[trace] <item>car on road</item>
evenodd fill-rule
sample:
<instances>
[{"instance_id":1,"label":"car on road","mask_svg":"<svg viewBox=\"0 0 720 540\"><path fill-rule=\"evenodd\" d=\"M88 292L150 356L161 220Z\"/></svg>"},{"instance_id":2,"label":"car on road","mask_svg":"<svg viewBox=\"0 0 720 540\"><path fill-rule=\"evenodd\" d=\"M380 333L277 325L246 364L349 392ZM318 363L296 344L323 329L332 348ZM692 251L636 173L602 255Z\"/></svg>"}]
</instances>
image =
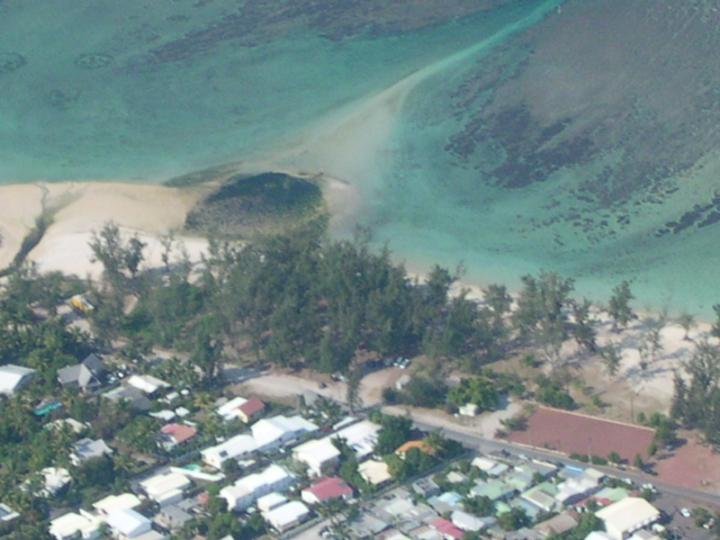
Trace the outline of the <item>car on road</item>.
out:
<instances>
[{"instance_id":1,"label":"car on road","mask_svg":"<svg viewBox=\"0 0 720 540\"><path fill-rule=\"evenodd\" d=\"M685 507L684 507L679 510L679 511L682 516L686 518L690 518L691 517L691 513L689 509Z\"/></svg>"}]
</instances>

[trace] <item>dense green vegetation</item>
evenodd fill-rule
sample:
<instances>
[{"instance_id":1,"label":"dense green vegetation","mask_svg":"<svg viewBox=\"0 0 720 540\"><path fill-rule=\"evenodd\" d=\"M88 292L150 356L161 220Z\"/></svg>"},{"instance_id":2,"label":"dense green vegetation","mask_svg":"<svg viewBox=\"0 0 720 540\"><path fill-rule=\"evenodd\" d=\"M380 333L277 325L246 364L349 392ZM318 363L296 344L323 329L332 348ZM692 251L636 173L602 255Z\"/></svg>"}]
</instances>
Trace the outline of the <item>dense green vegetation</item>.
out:
<instances>
[{"instance_id":1,"label":"dense green vegetation","mask_svg":"<svg viewBox=\"0 0 720 540\"><path fill-rule=\"evenodd\" d=\"M186 227L193 231L231 236L245 236L260 232L277 231L322 213L324 206L323 196L320 187L313 181L280 173L265 173L255 176L237 175L224 182L218 189L206 197L193 208L186 218Z\"/></svg>"}]
</instances>

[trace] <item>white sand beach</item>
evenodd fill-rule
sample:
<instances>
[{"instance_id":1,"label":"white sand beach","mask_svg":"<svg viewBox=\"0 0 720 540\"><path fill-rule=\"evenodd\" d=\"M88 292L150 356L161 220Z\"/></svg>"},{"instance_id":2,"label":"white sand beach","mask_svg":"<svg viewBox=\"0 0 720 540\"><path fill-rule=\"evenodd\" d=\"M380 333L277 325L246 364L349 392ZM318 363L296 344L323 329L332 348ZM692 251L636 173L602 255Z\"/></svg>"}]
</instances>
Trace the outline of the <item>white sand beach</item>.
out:
<instances>
[{"instance_id":1,"label":"white sand beach","mask_svg":"<svg viewBox=\"0 0 720 540\"><path fill-rule=\"evenodd\" d=\"M171 232L177 232L177 240L183 243L191 259L197 259L207 243L202 239L181 234L187 213L208 188L172 188L159 185L115 182L62 182L0 186L0 234L3 240L0 246L0 267L4 267L13 259L24 237L32 228L37 217L45 210L54 213L53 222L38 245L30 253L28 260L35 262L41 271L59 271L84 277L96 277L100 268L91 262L91 253L88 245L93 233L111 220L126 234L138 234L147 245L147 265L160 265L161 249L160 238Z\"/></svg>"}]
</instances>

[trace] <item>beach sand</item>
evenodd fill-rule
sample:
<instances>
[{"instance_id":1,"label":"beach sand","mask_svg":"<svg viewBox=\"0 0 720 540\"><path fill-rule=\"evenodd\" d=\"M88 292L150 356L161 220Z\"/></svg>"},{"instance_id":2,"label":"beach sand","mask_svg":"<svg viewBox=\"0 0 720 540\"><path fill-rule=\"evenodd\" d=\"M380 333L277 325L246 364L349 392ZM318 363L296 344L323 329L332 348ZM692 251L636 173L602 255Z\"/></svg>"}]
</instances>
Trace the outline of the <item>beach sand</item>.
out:
<instances>
[{"instance_id":1,"label":"beach sand","mask_svg":"<svg viewBox=\"0 0 720 540\"><path fill-rule=\"evenodd\" d=\"M151 266L160 264L162 252L160 238L173 231L177 240L183 243L191 259L198 259L206 244L205 240L181 234L186 214L210 187L179 189L158 185L117 182L47 183L0 186L0 234L4 240L0 248L0 266L4 267L12 260L24 237L31 229L37 217L45 210L54 213L53 222L38 245L28 256L28 260L35 262L40 271L59 271L84 277L98 277L100 266L91 262L91 252L88 244L94 231L101 229L104 224L113 221L125 235L136 234L147 244L146 263Z\"/></svg>"}]
</instances>

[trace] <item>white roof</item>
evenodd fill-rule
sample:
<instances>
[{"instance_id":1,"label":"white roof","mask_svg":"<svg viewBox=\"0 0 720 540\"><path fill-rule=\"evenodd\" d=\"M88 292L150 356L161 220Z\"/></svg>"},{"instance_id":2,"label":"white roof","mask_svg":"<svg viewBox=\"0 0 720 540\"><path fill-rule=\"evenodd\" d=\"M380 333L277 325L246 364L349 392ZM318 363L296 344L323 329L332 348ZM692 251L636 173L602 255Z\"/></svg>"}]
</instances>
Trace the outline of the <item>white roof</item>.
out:
<instances>
[{"instance_id":1,"label":"white roof","mask_svg":"<svg viewBox=\"0 0 720 540\"><path fill-rule=\"evenodd\" d=\"M347 427L330 436L332 438L343 438L355 452L358 458L362 458L371 454L374 450L375 445L377 441L377 435L380 430L380 426L368 420L364 420Z\"/></svg>"},{"instance_id":2,"label":"white roof","mask_svg":"<svg viewBox=\"0 0 720 540\"><path fill-rule=\"evenodd\" d=\"M176 415L173 411L166 409L155 412L148 413L150 416L156 418L166 421L170 421L174 419Z\"/></svg>"},{"instance_id":3,"label":"white roof","mask_svg":"<svg viewBox=\"0 0 720 540\"><path fill-rule=\"evenodd\" d=\"M178 472L172 471L167 471L140 482L142 489L147 493L149 497L157 501L165 499L167 494L183 490L191 485L191 481L184 475Z\"/></svg>"},{"instance_id":4,"label":"white roof","mask_svg":"<svg viewBox=\"0 0 720 540\"><path fill-rule=\"evenodd\" d=\"M269 492L286 487L291 483L293 476L283 468L275 464L271 464L263 471L246 476L239 479L233 485L227 486L220 491L220 496L226 499L231 507L237 505L237 501L244 501L244 504L249 505L252 501Z\"/></svg>"},{"instance_id":5,"label":"white roof","mask_svg":"<svg viewBox=\"0 0 720 540\"><path fill-rule=\"evenodd\" d=\"M257 449L257 445L254 438L250 435L244 434L240 434L218 445L203 450L201 453L205 461L221 463L228 459L233 459L251 453Z\"/></svg>"},{"instance_id":6,"label":"white roof","mask_svg":"<svg viewBox=\"0 0 720 540\"><path fill-rule=\"evenodd\" d=\"M169 384L151 375L132 375L126 380L127 384L134 387L147 394L151 394L160 389L160 388L169 387Z\"/></svg>"},{"instance_id":7,"label":"white roof","mask_svg":"<svg viewBox=\"0 0 720 540\"><path fill-rule=\"evenodd\" d=\"M612 540L612 538L604 532L598 531L593 531L587 536L586 536L585 540Z\"/></svg>"},{"instance_id":8,"label":"white roof","mask_svg":"<svg viewBox=\"0 0 720 540\"><path fill-rule=\"evenodd\" d=\"M635 497L627 497L620 501L612 504L596 512L596 516L603 521L610 536L614 536L616 531L626 533L632 532L639 528L650 524L659 519L660 513L656 508L643 498Z\"/></svg>"},{"instance_id":9,"label":"white roof","mask_svg":"<svg viewBox=\"0 0 720 540\"><path fill-rule=\"evenodd\" d=\"M471 464L482 471L486 472L490 470L495 467L498 463L491 459L483 457L477 457L472 460Z\"/></svg>"},{"instance_id":10,"label":"white roof","mask_svg":"<svg viewBox=\"0 0 720 540\"><path fill-rule=\"evenodd\" d=\"M137 537L151 530L152 524L148 518L131 509L123 509L112 512L106 519L107 524L116 532L129 538Z\"/></svg>"},{"instance_id":11,"label":"white roof","mask_svg":"<svg viewBox=\"0 0 720 540\"><path fill-rule=\"evenodd\" d=\"M41 472L44 478L44 490L47 495L53 495L61 489L71 482L72 478L68 470L61 467L48 467L41 470Z\"/></svg>"},{"instance_id":12,"label":"white roof","mask_svg":"<svg viewBox=\"0 0 720 540\"><path fill-rule=\"evenodd\" d=\"M454 525L464 531L479 531L487 526L487 522L484 520L474 515L458 510L454 510L451 515L451 520Z\"/></svg>"},{"instance_id":13,"label":"white roof","mask_svg":"<svg viewBox=\"0 0 720 540\"><path fill-rule=\"evenodd\" d=\"M281 415L275 417L263 419L255 423L251 428L252 433L259 449L260 448L270 445L279 440L289 437L294 437L307 432L312 432L318 429L316 425L299 415L289 417Z\"/></svg>"},{"instance_id":14,"label":"white roof","mask_svg":"<svg viewBox=\"0 0 720 540\"><path fill-rule=\"evenodd\" d=\"M262 512L267 512L278 506L287 502L287 498L283 495L277 492L273 492L261 497L257 501L257 505L258 509Z\"/></svg>"},{"instance_id":15,"label":"white roof","mask_svg":"<svg viewBox=\"0 0 720 540\"><path fill-rule=\"evenodd\" d=\"M320 465L340 457L340 452L329 438L324 439L312 440L296 447L293 451L294 458L310 465Z\"/></svg>"},{"instance_id":16,"label":"white roof","mask_svg":"<svg viewBox=\"0 0 720 540\"><path fill-rule=\"evenodd\" d=\"M307 506L303 503L299 501L291 501L264 514L264 518L275 528L281 530L287 526L308 516L310 512Z\"/></svg>"},{"instance_id":17,"label":"white roof","mask_svg":"<svg viewBox=\"0 0 720 540\"><path fill-rule=\"evenodd\" d=\"M373 460L369 460L362 463L358 466L358 471L364 480L373 485L378 485L391 479L392 477L389 471L389 466L383 461Z\"/></svg>"},{"instance_id":18,"label":"white roof","mask_svg":"<svg viewBox=\"0 0 720 540\"><path fill-rule=\"evenodd\" d=\"M227 420L231 420L238 417L238 408L248 400L243 397L236 397L221 406L216 410L217 414Z\"/></svg>"},{"instance_id":19,"label":"white roof","mask_svg":"<svg viewBox=\"0 0 720 540\"><path fill-rule=\"evenodd\" d=\"M71 512L50 521L49 533L57 538L67 538L79 533L84 538L91 537L93 532L99 530L101 523L100 519L86 516L75 512Z\"/></svg>"},{"instance_id":20,"label":"white roof","mask_svg":"<svg viewBox=\"0 0 720 540\"><path fill-rule=\"evenodd\" d=\"M0 394L12 394L25 379L35 373L35 370L12 364L9 364L0 366Z\"/></svg>"},{"instance_id":21,"label":"white roof","mask_svg":"<svg viewBox=\"0 0 720 540\"><path fill-rule=\"evenodd\" d=\"M142 503L136 495L129 493L124 493L119 495L110 495L93 503L93 507L98 511L107 514L120 510L134 509Z\"/></svg>"},{"instance_id":22,"label":"white roof","mask_svg":"<svg viewBox=\"0 0 720 540\"><path fill-rule=\"evenodd\" d=\"M558 492L555 496L555 499L560 502L563 502L575 496L590 492L599 486L598 481L589 476L582 475L575 478L571 478L558 485Z\"/></svg>"}]
</instances>

